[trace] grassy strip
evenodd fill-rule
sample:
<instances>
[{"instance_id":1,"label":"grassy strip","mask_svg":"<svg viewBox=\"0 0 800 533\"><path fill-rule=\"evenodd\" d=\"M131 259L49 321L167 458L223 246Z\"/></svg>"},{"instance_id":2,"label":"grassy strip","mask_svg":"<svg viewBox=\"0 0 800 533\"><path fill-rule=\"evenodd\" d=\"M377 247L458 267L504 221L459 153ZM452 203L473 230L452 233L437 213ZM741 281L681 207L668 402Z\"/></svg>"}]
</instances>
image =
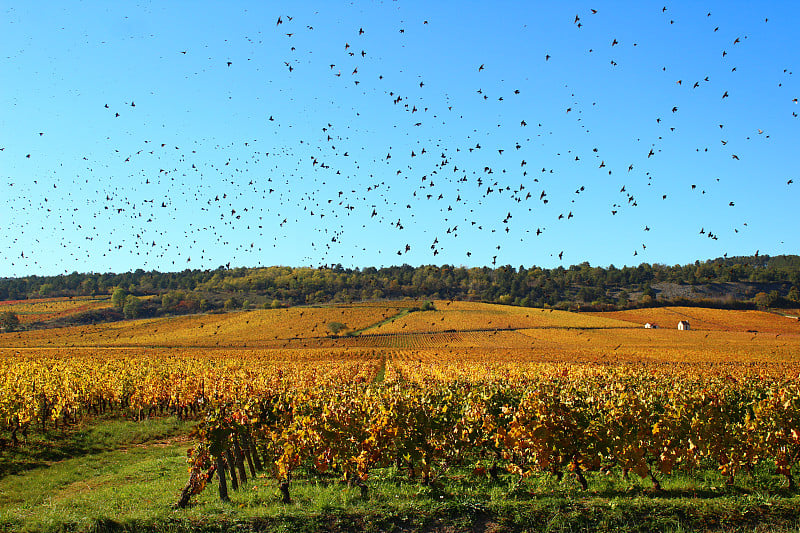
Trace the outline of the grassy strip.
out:
<instances>
[{"instance_id":1,"label":"grassy strip","mask_svg":"<svg viewBox=\"0 0 800 533\"><path fill-rule=\"evenodd\" d=\"M17 447L8 446L0 450L0 480L9 475L17 475L29 470L47 467L55 462L135 445L173 438L188 433L191 424L180 422L173 418L152 419L139 422L98 418L90 418L79 425L58 429L49 429L43 433L34 429L30 430L27 439L20 434L21 445Z\"/></svg>"},{"instance_id":2,"label":"grassy strip","mask_svg":"<svg viewBox=\"0 0 800 533\"><path fill-rule=\"evenodd\" d=\"M153 524L168 522L167 504L171 494L177 494L178 475L185 472L185 446L173 444L165 447L139 447L95 454L59 462L48 468L34 470L22 476L10 476L0 481L0 531L92 531L99 524L117 521L117 525L149 522Z\"/></svg>"},{"instance_id":3,"label":"grassy strip","mask_svg":"<svg viewBox=\"0 0 800 533\"><path fill-rule=\"evenodd\" d=\"M386 356L384 355L381 359L381 365L373 380L374 383L378 383L383 382L385 378L386 368Z\"/></svg>"},{"instance_id":4,"label":"grassy strip","mask_svg":"<svg viewBox=\"0 0 800 533\"><path fill-rule=\"evenodd\" d=\"M59 496L45 499L37 506L17 510L13 517L0 512L0 531L50 532L141 531L166 532L192 531L213 532L223 531L256 532L269 531L318 532L382 531L459 532L487 531L500 532L544 531L557 532L588 531L614 532L695 531L796 531L800 525L797 498L776 501L735 498L696 501L689 498L652 498L648 496L609 498L583 495L542 497L526 500L504 499L502 493L481 498L440 500L436 494L414 491L395 503L381 498L360 502L357 490L338 486L297 488L294 504L284 506L277 503L277 491L274 486L245 489L235 494L230 505L204 499L192 508L177 512L169 510L171 490L168 483L152 479L163 471L164 462L133 459L128 468L120 470L120 474L139 474L117 489L109 488L115 479L109 479L105 487L97 484L82 490L73 483L61 489Z\"/></svg>"},{"instance_id":5,"label":"grassy strip","mask_svg":"<svg viewBox=\"0 0 800 533\"><path fill-rule=\"evenodd\" d=\"M409 309L404 309L398 313L379 322L370 325L365 327L358 330L353 330L352 333L354 335L358 335L362 333L370 330L375 329L385 324L390 323L409 314L412 311Z\"/></svg>"}]
</instances>

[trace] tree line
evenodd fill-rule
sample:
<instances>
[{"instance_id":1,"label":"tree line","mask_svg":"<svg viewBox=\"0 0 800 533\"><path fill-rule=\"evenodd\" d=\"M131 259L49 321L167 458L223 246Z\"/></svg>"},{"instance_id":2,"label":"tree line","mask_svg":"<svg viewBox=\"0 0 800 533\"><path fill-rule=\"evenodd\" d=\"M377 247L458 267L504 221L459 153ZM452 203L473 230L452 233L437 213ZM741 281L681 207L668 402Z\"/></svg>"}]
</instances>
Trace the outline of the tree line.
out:
<instances>
[{"instance_id":1,"label":"tree line","mask_svg":"<svg viewBox=\"0 0 800 533\"><path fill-rule=\"evenodd\" d=\"M693 287L722 285L723 294L701 304L742 307L800 306L800 255L755 256L721 258L685 265L641 264L635 267L593 266L586 262L568 267L544 268L505 265L495 268L439 265L345 268L338 264L316 268L279 266L252 268L218 268L214 270L185 270L180 272L136 271L120 273L76 273L54 276L32 276L0 279L0 301L62 296L92 296L113 294L140 297L157 294L160 298L143 301L129 300L129 315L153 315L204 311L218 308L273 307L334 302L338 303L387 299L458 299L526 306L577 309L610 309L671 303L698 303L696 297L684 302L661 293L660 284L667 283ZM725 295L723 285L731 282L744 285L746 297ZM125 300L117 300L120 310L124 312Z\"/></svg>"}]
</instances>

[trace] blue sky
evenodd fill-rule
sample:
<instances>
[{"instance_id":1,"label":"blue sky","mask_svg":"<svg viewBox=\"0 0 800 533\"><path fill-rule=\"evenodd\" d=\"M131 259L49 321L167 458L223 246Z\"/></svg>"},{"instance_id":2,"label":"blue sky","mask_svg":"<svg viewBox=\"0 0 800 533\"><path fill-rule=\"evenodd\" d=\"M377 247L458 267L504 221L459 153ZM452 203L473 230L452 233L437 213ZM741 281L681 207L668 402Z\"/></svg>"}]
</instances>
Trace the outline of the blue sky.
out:
<instances>
[{"instance_id":1,"label":"blue sky","mask_svg":"<svg viewBox=\"0 0 800 533\"><path fill-rule=\"evenodd\" d=\"M340 264L359 267L398 264L517 265L684 263L727 255L798 253L800 239L792 221L798 201L798 84L795 77L798 5L791 2L570 3L542 2L362 2L112 3L3 3L0 37L0 188L0 276L158 269L164 271L231 266Z\"/></svg>"}]
</instances>

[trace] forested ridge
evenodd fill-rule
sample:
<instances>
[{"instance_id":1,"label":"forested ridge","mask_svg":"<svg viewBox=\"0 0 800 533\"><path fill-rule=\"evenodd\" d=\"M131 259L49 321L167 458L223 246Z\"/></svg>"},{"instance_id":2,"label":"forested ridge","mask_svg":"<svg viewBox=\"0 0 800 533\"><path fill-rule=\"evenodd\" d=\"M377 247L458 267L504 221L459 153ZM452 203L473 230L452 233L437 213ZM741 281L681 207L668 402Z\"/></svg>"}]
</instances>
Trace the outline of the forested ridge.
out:
<instances>
[{"instance_id":1,"label":"forested ridge","mask_svg":"<svg viewBox=\"0 0 800 533\"><path fill-rule=\"evenodd\" d=\"M351 269L336 265L315 268L278 266L253 268L218 268L214 270L185 270L180 272L134 271L122 273L75 273L64 275L0 279L0 300L20 300L45 297L109 295L120 288L128 294L140 296L158 295L163 301L159 309L145 309L146 314L207 310L219 307L260 307L409 298L470 300L527 306L548 306L578 309L614 308L691 301L723 306L766 306L797 305L800 282L800 255L756 256L721 258L685 265L641 264L635 267L596 267L588 263L551 269L508 265L495 268L440 265L373 267Z\"/></svg>"}]
</instances>

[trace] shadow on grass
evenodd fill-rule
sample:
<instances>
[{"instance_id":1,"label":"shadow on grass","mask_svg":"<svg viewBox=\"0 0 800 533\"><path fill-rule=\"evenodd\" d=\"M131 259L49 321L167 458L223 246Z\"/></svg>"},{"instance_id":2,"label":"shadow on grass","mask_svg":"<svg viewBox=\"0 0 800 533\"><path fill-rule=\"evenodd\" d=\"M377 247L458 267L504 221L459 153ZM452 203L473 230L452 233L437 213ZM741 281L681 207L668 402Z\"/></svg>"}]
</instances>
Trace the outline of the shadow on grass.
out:
<instances>
[{"instance_id":1,"label":"shadow on grass","mask_svg":"<svg viewBox=\"0 0 800 533\"><path fill-rule=\"evenodd\" d=\"M101 417L88 419L81 423L59 429L29 430L27 437L21 435L19 446L8 445L0 451L0 479L5 477L48 466L55 462L114 450L125 446L139 444L172 437L179 434L188 432L189 423L179 422L173 417L158 418L141 422L107 419Z\"/></svg>"},{"instance_id":2,"label":"shadow on grass","mask_svg":"<svg viewBox=\"0 0 800 533\"><path fill-rule=\"evenodd\" d=\"M654 531L724 531L728 533L750 531L795 531L799 521L796 506L782 505L768 508L761 506L699 506L692 502L681 502L666 505L657 501L632 501L610 506L606 503L578 501L561 498L551 498L541 502L518 502L514 505L494 505L490 508L476 510L464 505L453 504L432 508L400 509L383 508L355 510L334 509L319 513L262 517L218 517L201 521L176 517L163 521L117 521L109 519L97 519L88 530L93 533L130 532L134 531L177 532L188 531L214 533L223 531L252 532L285 532L308 533L322 531L341 533L357 531L371 531L471 533L541 531L564 532L583 531L647 533Z\"/></svg>"},{"instance_id":3,"label":"shadow on grass","mask_svg":"<svg viewBox=\"0 0 800 533\"><path fill-rule=\"evenodd\" d=\"M15 447L9 447L4 450L0 451L0 479L10 475L16 475L26 471L47 466L51 463L66 459L106 451L103 446L93 443L86 431L75 431L71 436L68 429L66 435L58 431L47 431L43 433L35 433L24 439Z\"/></svg>"}]
</instances>

